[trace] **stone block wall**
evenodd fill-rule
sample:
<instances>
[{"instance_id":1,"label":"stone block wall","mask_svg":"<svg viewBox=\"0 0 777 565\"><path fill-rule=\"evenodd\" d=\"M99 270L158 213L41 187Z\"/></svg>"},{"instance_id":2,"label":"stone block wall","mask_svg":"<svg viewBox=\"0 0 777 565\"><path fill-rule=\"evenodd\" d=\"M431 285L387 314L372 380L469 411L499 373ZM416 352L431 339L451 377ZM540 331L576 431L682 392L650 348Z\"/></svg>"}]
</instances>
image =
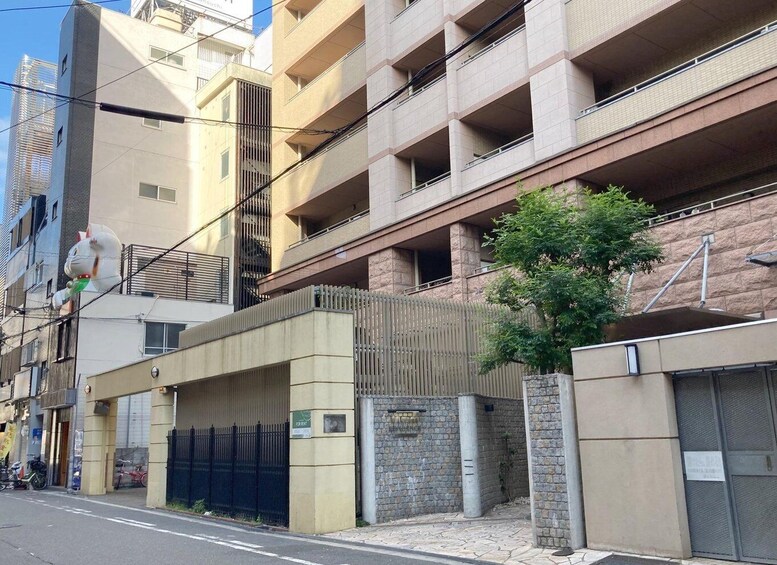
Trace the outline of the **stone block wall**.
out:
<instances>
[{"instance_id":1,"label":"stone block wall","mask_svg":"<svg viewBox=\"0 0 777 565\"><path fill-rule=\"evenodd\" d=\"M576 549L585 546L582 512L582 494L574 406L573 380L567 375L551 374L524 376L524 398L530 442L528 447L530 466L530 478L535 546L561 548L569 547Z\"/></svg>"},{"instance_id":2,"label":"stone block wall","mask_svg":"<svg viewBox=\"0 0 777 565\"><path fill-rule=\"evenodd\" d=\"M462 495L458 407L457 398L430 398L374 397L375 506L377 523L423 514L460 511L462 507ZM408 434L399 430L392 422L392 414L388 411L402 409L425 410L419 413L420 423L417 434Z\"/></svg>"},{"instance_id":3,"label":"stone block wall","mask_svg":"<svg viewBox=\"0 0 777 565\"><path fill-rule=\"evenodd\" d=\"M481 507L484 511L510 499L529 496L529 483L524 411L522 400L483 397L476 398L477 410L477 429L479 456L478 463L481 503ZM486 411L486 406L492 406L494 411Z\"/></svg>"},{"instance_id":4,"label":"stone block wall","mask_svg":"<svg viewBox=\"0 0 777 565\"><path fill-rule=\"evenodd\" d=\"M777 193L664 222L651 228L651 232L664 246L666 261L652 273L635 277L630 304L632 312L638 312L645 306L701 243L703 235L714 234L714 241L710 247L707 308L719 308L735 314L777 313L777 270L745 263L745 258L749 253L771 251L777 248L773 239L777 231ZM703 258L700 254L654 307L655 310L679 306L699 306Z\"/></svg>"}]
</instances>

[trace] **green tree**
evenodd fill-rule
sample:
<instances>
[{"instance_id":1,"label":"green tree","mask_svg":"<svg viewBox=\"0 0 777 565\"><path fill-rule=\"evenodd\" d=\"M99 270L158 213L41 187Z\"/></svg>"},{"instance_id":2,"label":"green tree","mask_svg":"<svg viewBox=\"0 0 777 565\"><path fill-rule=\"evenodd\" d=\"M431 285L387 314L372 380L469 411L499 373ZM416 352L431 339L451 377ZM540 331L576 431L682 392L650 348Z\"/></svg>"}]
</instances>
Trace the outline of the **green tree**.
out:
<instances>
[{"instance_id":1,"label":"green tree","mask_svg":"<svg viewBox=\"0 0 777 565\"><path fill-rule=\"evenodd\" d=\"M517 210L496 220L493 235L486 238L486 245L493 245L496 264L511 267L488 289L488 302L507 306L514 315L506 316L497 323L487 339L486 350L481 359L481 371L485 372L509 362L525 362L534 372L545 373L557 371L571 372L571 348L603 342L603 327L618 319L622 296L622 285L618 282L623 273L650 272L663 258L661 247L648 233L646 220L654 214L654 208L641 200L633 200L619 187L611 186L597 194L587 189L574 195L557 193L548 188L522 194L517 197Z\"/></svg>"}]
</instances>

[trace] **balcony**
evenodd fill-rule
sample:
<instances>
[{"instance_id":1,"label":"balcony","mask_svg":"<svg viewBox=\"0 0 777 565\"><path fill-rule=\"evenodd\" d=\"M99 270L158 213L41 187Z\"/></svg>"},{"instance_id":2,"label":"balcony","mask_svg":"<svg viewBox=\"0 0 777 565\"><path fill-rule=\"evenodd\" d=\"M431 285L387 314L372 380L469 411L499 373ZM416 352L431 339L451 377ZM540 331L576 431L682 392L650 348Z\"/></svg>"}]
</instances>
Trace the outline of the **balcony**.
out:
<instances>
[{"instance_id":1,"label":"balcony","mask_svg":"<svg viewBox=\"0 0 777 565\"><path fill-rule=\"evenodd\" d=\"M367 126L363 126L341 140L327 148L306 162L284 177L277 181L278 190L286 195L284 201L288 203L289 209L297 207L339 185L361 173L366 172L368 167L367 146Z\"/></svg>"},{"instance_id":2,"label":"balcony","mask_svg":"<svg viewBox=\"0 0 777 565\"><path fill-rule=\"evenodd\" d=\"M390 24L390 34L391 40L389 44L390 49L389 58L394 60L402 56L413 47L429 36L439 32L443 29L444 15L443 0L416 0L398 14Z\"/></svg>"},{"instance_id":3,"label":"balcony","mask_svg":"<svg viewBox=\"0 0 777 565\"><path fill-rule=\"evenodd\" d=\"M401 195L396 203L396 219L400 220L417 214L424 210L431 208L448 200L451 196L451 191L452 187L450 173L446 173L415 187Z\"/></svg>"},{"instance_id":4,"label":"balcony","mask_svg":"<svg viewBox=\"0 0 777 565\"><path fill-rule=\"evenodd\" d=\"M468 192L510 175L515 174L533 164L535 160L533 134L528 134L509 143L493 150L466 164L462 176L462 192Z\"/></svg>"},{"instance_id":5,"label":"balcony","mask_svg":"<svg viewBox=\"0 0 777 565\"><path fill-rule=\"evenodd\" d=\"M122 255L122 273L125 277L131 275L122 286L122 294L148 296L225 304L229 304L229 258L225 257L178 251L173 251L158 257L167 250L163 249L132 244L124 248Z\"/></svg>"},{"instance_id":6,"label":"balcony","mask_svg":"<svg viewBox=\"0 0 777 565\"><path fill-rule=\"evenodd\" d=\"M568 0L566 4L566 13L569 50L573 52L582 47L592 43L595 39L609 37L627 25L632 26L654 14L657 9L667 10L673 6L682 3L682 0L641 0L637 2L623 2L616 0Z\"/></svg>"},{"instance_id":7,"label":"balcony","mask_svg":"<svg viewBox=\"0 0 777 565\"><path fill-rule=\"evenodd\" d=\"M295 123L310 124L319 117L332 109L358 90L366 85L366 52L365 43L363 42L310 82L301 90L290 98L284 110L285 115L294 116Z\"/></svg>"},{"instance_id":8,"label":"balcony","mask_svg":"<svg viewBox=\"0 0 777 565\"><path fill-rule=\"evenodd\" d=\"M607 98L584 110L577 120L577 135L579 144L583 144L649 119L736 82L775 66L777 59L777 23L772 23L749 33L628 89Z\"/></svg>"},{"instance_id":9,"label":"balcony","mask_svg":"<svg viewBox=\"0 0 777 565\"><path fill-rule=\"evenodd\" d=\"M472 54L461 64L457 71L459 102L459 110L464 113L481 102L489 99L513 86L517 86L528 81L528 64L525 26L521 26L508 35ZM494 69L500 69L495 74Z\"/></svg>"},{"instance_id":10,"label":"balcony","mask_svg":"<svg viewBox=\"0 0 777 565\"><path fill-rule=\"evenodd\" d=\"M339 0L335 2L321 2L300 21L289 30L283 42L283 66L288 67L299 62L311 53L311 60L327 56L341 48L339 54L334 56L334 60L345 54L364 39L364 17L354 19L353 16L364 9L364 0ZM283 67L276 71L286 71Z\"/></svg>"},{"instance_id":11,"label":"balcony","mask_svg":"<svg viewBox=\"0 0 777 565\"><path fill-rule=\"evenodd\" d=\"M369 232L369 209L311 235L291 245L282 257L282 267L286 267L303 261L365 235Z\"/></svg>"},{"instance_id":12,"label":"balcony","mask_svg":"<svg viewBox=\"0 0 777 565\"><path fill-rule=\"evenodd\" d=\"M399 147L409 142L415 138L424 136L444 126L447 122L447 93L446 82L443 75L406 98L400 101L393 111L394 125L394 146Z\"/></svg>"}]
</instances>

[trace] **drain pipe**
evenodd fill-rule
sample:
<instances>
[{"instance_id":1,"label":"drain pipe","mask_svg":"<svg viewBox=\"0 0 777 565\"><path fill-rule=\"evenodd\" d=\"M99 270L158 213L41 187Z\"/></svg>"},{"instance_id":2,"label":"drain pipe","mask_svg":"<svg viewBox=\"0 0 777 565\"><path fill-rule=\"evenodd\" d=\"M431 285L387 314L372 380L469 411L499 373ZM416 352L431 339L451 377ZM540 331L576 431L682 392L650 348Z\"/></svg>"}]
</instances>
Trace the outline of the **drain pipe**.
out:
<instances>
[{"instance_id":1,"label":"drain pipe","mask_svg":"<svg viewBox=\"0 0 777 565\"><path fill-rule=\"evenodd\" d=\"M686 270L690 264L701 252L707 246L707 242L703 241L702 243L686 261L681 266L677 271L661 289L657 294L647 305L642 311L643 314L648 312L665 293L669 288L682 274Z\"/></svg>"},{"instance_id":2,"label":"drain pipe","mask_svg":"<svg viewBox=\"0 0 777 565\"><path fill-rule=\"evenodd\" d=\"M635 273L631 272L628 279L624 295L621 311L621 315L625 315L628 309L630 302L630 294L632 289Z\"/></svg>"},{"instance_id":3,"label":"drain pipe","mask_svg":"<svg viewBox=\"0 0 777 565\"><path fill-rule=\"evenodd\" d=\"M712 238L711 234L703 237L704 250L701 295L699 308L703 308L706 304L707 292L708 272L709 251Z\"/></svg>"}]
</instances>

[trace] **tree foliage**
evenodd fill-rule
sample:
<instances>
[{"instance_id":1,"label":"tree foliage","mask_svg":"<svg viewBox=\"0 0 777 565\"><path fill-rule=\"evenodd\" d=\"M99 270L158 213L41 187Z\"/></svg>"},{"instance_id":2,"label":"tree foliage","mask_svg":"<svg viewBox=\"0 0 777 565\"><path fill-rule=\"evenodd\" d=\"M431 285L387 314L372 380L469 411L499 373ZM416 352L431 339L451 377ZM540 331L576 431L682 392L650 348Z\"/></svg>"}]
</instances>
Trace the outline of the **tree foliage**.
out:
<instances>
[{"instance_id":1,"label":"tree foliage","mask_svg":"<svg viewBox=\"0 0 777 565\"><path fill-rule=\"evenodd\" d=\"M611 186L598 194L588 190L573 195L556 193L550 188L521 194L517 199L517 210L496 220L493 235L486 238L486 245L493 245L496 264L511 267L490 287L487 297L489 302L506 306L519 316L507 316L497 323L487 341L486 352L481 359L481 370L485 372L509 362L521 362L540 373L558 371L571 372L571 348L603 342L603 327L617 319L622 301L622 289L619 280L623 273L650 272L663 257L661 247L648 233L646 220L654 214L654 208L641 200L632 200L622 188Z\"/></svg>"}]
</instances>

